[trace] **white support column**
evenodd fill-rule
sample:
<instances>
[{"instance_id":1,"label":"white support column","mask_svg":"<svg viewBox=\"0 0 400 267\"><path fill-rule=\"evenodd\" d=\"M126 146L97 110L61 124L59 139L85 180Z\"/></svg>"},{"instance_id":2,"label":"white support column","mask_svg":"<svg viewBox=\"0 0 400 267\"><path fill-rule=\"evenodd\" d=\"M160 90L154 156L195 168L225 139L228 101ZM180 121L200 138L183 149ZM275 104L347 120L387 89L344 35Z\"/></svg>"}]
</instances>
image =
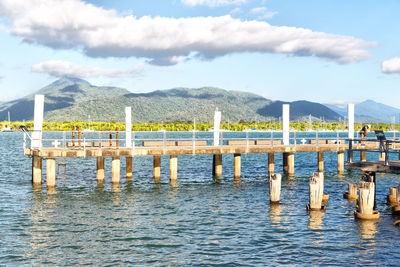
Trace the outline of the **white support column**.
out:
<instances>
[{"instance_id":1,"label":"white support column","mask_svg":"<svg viewBox=\"0 0 400 267\"><path fill-rule=\"evenodd\" d=\"M220 138L220 128L221 116L221 112L216 109L214 117L214 146L219 146Z\"/></svg>"},{"instance_id":2,"label":"white support column","mask_svg":"<svg viewBox=\"0 0 400 267\"><path fill-rule=\"evenodd\" d=\"M283 128L283 144L285 145L289 145L289 124L290 120L289 115L289 104L283 104L282 107L282 116Z\"/></svg>"},{"instance_id":3,"label":"white support column","mask_svg":"<svg viewBox=\"0 0 400 267\"><path fill-rule=\"evenodd\" d=\"M40 149L42 145L42 129L43 125L44 107L44 95L35 95L34 110L34 131L32 134L32 139L31 148L36 149Z\"/></svg>"},{"instance_id":4,"label":"white support column","mask_svg":"<svg viewBox=\"0 0 400 267\"><path fill-rule=\"evenodd\" d=\"M348 138L350 139L354 139L354 104L348 104Z\"/></svg>"},{"instance_id":5,"label":"white support column","mask_svg":"<svg viewBox=\"0 0 400 267\"><path fill-rule=\"evenodd\" d=\"M131 117L131 107L125 107L125 112L126 116L125 118L126 134L126 147L132 147L131 128L132 128Z\"/></svg>"}]
</instances>

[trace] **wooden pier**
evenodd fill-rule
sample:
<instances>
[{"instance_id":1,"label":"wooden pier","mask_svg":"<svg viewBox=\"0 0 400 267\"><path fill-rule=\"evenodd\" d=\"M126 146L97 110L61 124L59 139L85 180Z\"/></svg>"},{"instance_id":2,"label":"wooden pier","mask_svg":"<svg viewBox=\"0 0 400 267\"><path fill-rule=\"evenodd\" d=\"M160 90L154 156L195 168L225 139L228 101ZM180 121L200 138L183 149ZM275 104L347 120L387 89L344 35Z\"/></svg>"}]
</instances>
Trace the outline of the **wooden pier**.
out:
<instances>
[{"instance_id":1,"label":"wooden pier","mask_svg":"<svg viewBox=\"0 0 400 267\"><path fill-rule=\"evenodd\" d=\"M80 132L64 133L63 139L44 139L42 130L44 106L44 95L35 95L34 131L30 133L24 128L24 154L32 158L32 184L39 185L42 181L42 160L46 159L46 182L48 187L54 187L56 183L56 163L58 158L80 158L93 157L97 159L96 179L100 183L104 182L104 157L112 157L112 183L119 183L121 175L121 158L125 157L126 163L126 179L132 179L132 158L140 156L153 156L153 177L155 182L160 182L161 156L169 156L169 178L171 183L176 183L178 178L178 156L183 155L212 155L213 169L213 176L222 177L222 154L230 154L233 158L233 176L236 180L241 178L241 155L249 153L267 154L269 159L265 163L268 167L268 174L275 174L275 153L282 153L283 164L283 172L292 177L295 173L295 154L303 152L316 152L316 169L319 173L324 171L324 152L337 152L337 173L343 173L345 168L345 153L348 152L349 163L353 162L353 150L360 150L360 161L364 163L366 150L376 150L380 148L380 143L376 141L372 142L362 142L346 144L345 140L337 134L336 138L326 139L319 138L316 132L316 138L300 139L296 137L296 131L290 138L289 121L289 105L283 104L283 129L280 137L268 137L250 139L246 131L246 138L223 138L220 128L221 114L217 109L214 119L213 139L205 140L198 140L193 131L193 138L179 140L175 139L166 139L166 133L162 139L153 139L139 140L134 138L135 134L131 130L131 108L126 106L126 124L125 137L120 140L118 131L114 133L109 132L109 139L85 139ZM349 104L349 136L354 135L354 109ZM348 165L353 169L357 165ZM66 135L71 136L70 140Z\"/></svg>"},{"instance_id":2,"label":"wooden pier","mask_svg":"<svg viewBox=\"0 0 400 267\"><path fill-rule=\"evenodd\" d=\"M171 183L175 183L178 178L178 155L213 155L213 175L217 177L222 177L222 154L231 154L234 159L234 170L233 177L240 180L241 174L241 155L249 153L262 153L268 155L268 159L265 163L268 167L268 173L275 173L275 153L283 153L283 172L292 177L295 173L294 158L296 153L307 152L315 152L315 156L316 169L320 172L324 171L324 152L337 152L337 169L338 173L343 173L345 168L344 155L348 149L348 144L327 144L323 145L309 144L306 145L235 145L213 146L177 146L155 147L137 147L133 148L119 147L106 147L44 148L38 149L26 148L24 151L25 155L32 157L32 180L34 184L41 184L42 168L42 160L46 159L47 186L51 187L55 185L56 169L56 158L80 158L93 157L97 158L97 167L96 176L98 182L104 182L104 158L108 157L112 158L112 183L120 183L120 162L121 158L125 157L126 163L126 179L132 179L132 158L140 156L153 156L153 177L155 182L160 182L161 156L170 156L170 179ZM376 149L379 145L373 144L367 146L361 145L354 145L352 149ZM363 162L357 162L356 164L360 164Z\"/></svg>"}]
</instances>

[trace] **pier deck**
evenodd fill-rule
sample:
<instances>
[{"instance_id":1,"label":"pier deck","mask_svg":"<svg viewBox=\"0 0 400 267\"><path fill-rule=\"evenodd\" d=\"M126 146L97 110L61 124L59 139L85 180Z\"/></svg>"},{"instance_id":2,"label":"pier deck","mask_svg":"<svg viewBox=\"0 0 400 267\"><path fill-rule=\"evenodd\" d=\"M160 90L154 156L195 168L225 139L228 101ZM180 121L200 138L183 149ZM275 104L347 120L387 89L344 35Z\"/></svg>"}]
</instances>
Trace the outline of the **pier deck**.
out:
<instances>
[{"instance_id":1,"label":"pier deck","mask_svg":"<svg viewBox=\"0 0 400 267\"><path fill-rule=\"evenodd\" d=\"M346 168L350 170L359 170L365 172L372 172L387 173L400 174L400 160L393 160L388 162L387 166L386 164L385 166L385 161L370 161L360 162L346 163Z\"/></svg>"},{"instance_id":2,"label":"pier deck","mask_svg":"<svg viewBox=\"0 0 400 267\"><path fill-rule=\"evenodd\" d=\"M330 144L322 145L308 144L306 145L276 145L272 146L268 145L255 145L215 146L202 146L192 147L194 146L166 147L137 147L133 148L117 147L96 148L92 147L80 148L43 148L39 150L37 149L25 149L24 152L26 156L52 157L106 157L127 156L131 157L136 156L149 156L172 155L205 154L220 154L265 153L282 153L286 152L290 153L299 152L345 152L348 148L348 144ZM365 146L358 146L356 145L352 148L357 149L365 148ZM375 145L369 145L368 149L379 148Z\"/></svg>"}]
</instances>

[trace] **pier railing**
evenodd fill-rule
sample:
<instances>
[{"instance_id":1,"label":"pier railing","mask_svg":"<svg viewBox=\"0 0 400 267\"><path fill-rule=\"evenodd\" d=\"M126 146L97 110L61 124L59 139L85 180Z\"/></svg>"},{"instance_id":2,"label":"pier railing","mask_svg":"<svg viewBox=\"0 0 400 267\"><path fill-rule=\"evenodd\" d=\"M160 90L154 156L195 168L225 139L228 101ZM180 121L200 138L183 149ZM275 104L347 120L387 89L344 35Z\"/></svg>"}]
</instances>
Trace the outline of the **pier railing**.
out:
<instances>
[{"instance_id":1,"label":"pier railing","mask_svg":"<svg viewBox=\"0 0 400 267\"><path fill-rule=\"evenodd\" d=\"M40 149L45 148L82 149L91 148L124 148L129 147L133 149L136 147L156 147L189 146L193 147L202 146L214 146L214 131L206 131L172 132L162 131L153 132L135 131L130 133L130 138L126 138L126 132L122 131L56 131L35 133L35 131L24 131L24 148ZM239 132L223 131L219 131L219 142L218 146L252 146L256 145L271 146L284 145L283 135L282 131L262 131L248 130ZM327 144L334 145L344 144L348 134L347 132L343 131L330 132L326 131L303 132L297 131L290 131L289 138L289 145L323 145ZM132 140L128 145L126 140Z\"/></svg>"},{"instance_id":2,"label":"pier railing","mask_svg":"<svg viewBox=\"0 0 400 267\"><path fill-rule=\"evenodd\" d=\"M389 139L385 140L381 139L363 139L357 138L359 139L347 139L349 147L347 153L348 153L347 160L350 164L353 158L352 156L354 151L365 152L379 152L383 157L384 161L384 165L387 166L389 162L389 157L390 153L394 153L399 154L400 152L400 145L395 145L400 143L400 139Z\"/></svg>"}]
</instances>

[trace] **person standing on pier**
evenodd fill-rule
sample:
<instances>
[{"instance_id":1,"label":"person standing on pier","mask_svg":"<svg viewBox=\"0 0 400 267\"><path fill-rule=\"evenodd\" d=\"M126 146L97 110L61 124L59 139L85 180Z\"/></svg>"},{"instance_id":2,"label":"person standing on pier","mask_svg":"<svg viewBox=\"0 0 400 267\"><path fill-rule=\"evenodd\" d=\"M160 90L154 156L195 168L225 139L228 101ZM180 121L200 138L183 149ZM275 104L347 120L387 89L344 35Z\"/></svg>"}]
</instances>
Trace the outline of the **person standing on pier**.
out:
<instances>
[{"instance_id":1,"label":"person standing on pier","mask_svg":"<svg viewBox=\"0 0 400 267\"><path fill-rule=\"evenodd\" d=\"M368 125L364 125L360 131L359 131L361 139L365 139L367 136L371 127L369 124Z\"/></svg>"}]
</instances>

